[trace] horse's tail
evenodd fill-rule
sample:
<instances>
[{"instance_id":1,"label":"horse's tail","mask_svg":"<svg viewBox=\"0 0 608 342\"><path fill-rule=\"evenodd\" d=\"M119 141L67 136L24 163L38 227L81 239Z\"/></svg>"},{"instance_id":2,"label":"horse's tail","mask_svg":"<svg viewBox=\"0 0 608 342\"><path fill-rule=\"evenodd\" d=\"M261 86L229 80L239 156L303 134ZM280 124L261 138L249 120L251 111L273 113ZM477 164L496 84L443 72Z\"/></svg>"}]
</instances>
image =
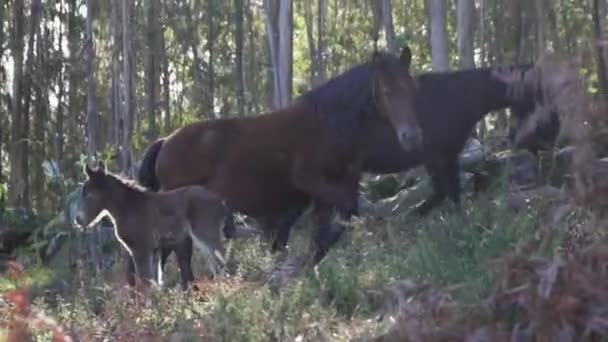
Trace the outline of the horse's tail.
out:
<instances>
[{"instance_id":1,"label":"horse's tail","mask_svg":"<svg viewBox=\"0 0 608 342\"><path fill-rule=\"evenodd\" d=\"M156 172L156 163L159 152L164 143L165 139L162 138L157 140L148 147L145 152L137 175L138 181L141 185L153 191L157 191L160 190L160 186Z\"/></svg>"}]
</instances>

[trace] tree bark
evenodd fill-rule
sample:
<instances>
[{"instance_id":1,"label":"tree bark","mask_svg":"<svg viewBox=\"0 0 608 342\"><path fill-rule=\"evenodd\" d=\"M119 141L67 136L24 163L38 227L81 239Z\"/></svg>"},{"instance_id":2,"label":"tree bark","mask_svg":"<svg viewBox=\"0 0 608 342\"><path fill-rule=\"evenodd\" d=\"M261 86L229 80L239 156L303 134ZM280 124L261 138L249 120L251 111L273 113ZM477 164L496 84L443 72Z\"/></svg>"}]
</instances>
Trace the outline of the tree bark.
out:
<instances>
[{"instance_id":1,"label":"tree bark","mask_svg":"<svg viewBox=\"0 0 608 342\"><path fill-rule=\"evenodd\" d=\"M215 5L215 1L211 0L207 0L207 23L208 27L207 48L209 58L207 64L207 88L208 104L207 113L211 115L216 119L220 117L220 113L215 110L215 42L217 38L215 20L216 12Z\"/></svg>"},{"instance_id":2,"label":"tree bark","mask_svg":"<svg viewBox=\"0 0 608 342\"><path fill-rule=\"evenodd\" d=\"M432 67L433 71L446 71L449 69L448 48L447 28L446 24L447 8L446 0L430 0L429 12L430 22L430 39L432 59Z\"/></svg>"},{"instance_id":3,"label":"tree bark","mask_svg":"<svg viewBox=\"0 0 608 342\"><path fill-rule=\"evenodd\" d=\"M474 0L457 0L457 42L460 64L461 68L467 69L474 68L475 66L473 51L473 30L474 4Z\"/></svg>"},{"instance_id":4,"label":"tree bark","mask_svg":"<svg viewBox=\"0 0 608 342\"><path fill-rule=\"evenodd\" d=\"M317 64L317 82L321 83L325 81L326 77L325 56L325 25L327 14L327 5L326 0L318 0L317 33L317 45L316 49L317 57L316 56Z\"/></svg>"},{"instance_id":5,"label":"tree bark","mask_svg":"<svg viewBox=\"0 0 608 342\"><path fill-rule=\"evenodd\" d=\"M243 0L234 0L235 12L235 58L236 67L235 74L237 95L236 93L238 115L241 117L245 115L245 96L243 72L243 57L244 33L243 24L244 20L243 7L244 5Z\"/></svg>"},{"instance_id":6,"label":"tree bark","mask_svg":"<svg viewBox=\"0 0 608 342\"><path fill-rule=\"evenodd\" d=\"M98 151L99 145L99 120L96 109L96 104L95 100L96 94L96 77L95 54L95 40L93 34L93 22L94 18L93 7L93 0L86 0L87 15L86 18L86 37L85 37L87 85L87 140L86 149L89 156L93 156Z\"/></svg>"},{"instance_id":7,"label":"tree bark","mask_svg":"<svg viewBox=\"0 0 608 342\"><path fill-rule=\"evenodd\" d=\"M56 117L53 135L53 154L55 159L61 164L63 160L64 140L64 110L63 99L65 95L64 75L65 67L63 60L60 60L60 68L57 85L58 89L58 105L55 112ZM59 25L59 33L57 51L61 51L64 43L64 38L63 25ZM60 22L63 22L65 18L64 7L63 1L60 2L59 16Z\"/></svg>"},{"instance_id":8,"label":"tree bark","mask_svg":"<svg viewBox=\"0 0 608 342\"><path fill-rule=\"evenodd\" d=\"M113 142L119 152L122 143L123 129L123 103L121 99L122 96L120 88L121 80L121 65L120 61L122 37L121 9L119 0L112 0L111 3L111 22L110 20L112 36L112 66L111 89L111 100L112 122L111 126L112 128L111 137L113 138ZM120 159L122 164L122 154Z\"/></svg>"},{"instance_id":9,"label":"tree bark","mask_svg":"<svg viewBox=\"0 0 608 342\"><path fill-rule=\"evenodd\" d=\"M3 152L4 140L4 128L7 122L4 118L8 115L5 111L6 106L4 102L4 95L2 91L0 91L0 184L4 183L5 179L3 165L4 156ZM5 2L0 5L0 57L4 55L4 40L5 30L4 26L5 14ZM0 84L4 84L5 80L4 76L6 71L4 66L0 66Z\"/></svg>"},{"instance_id":10,"label":"tree bark","mask_svg":"<svg viewBox=\"0 0 608 342\"><path fill-rule=\"evenodd\" d=\"M390 52L396 54L398 51L396 40L396 36L394 28L392 11L393 9L391 0L382 0L382 16L386 42L387 42L387 47Z\"/></svg>"},{"instance_id":11,"label":"tree bark","mask_svg":"<svg viewBox=\"0 0 608 342\"><path fill-rule=\"evenodd\" d=\"M536 20L535 19L536 27L536 44L537 58L541 56L545 52L546 48L546 24L545 5L544 0L534 0Z\"/></svg>"},{"instance_id":12,"label":"tree bark","mask_svg":"<svg viewBox=\"0 0 608 342\"><path fill-rule=\"evenodd\" d=\"M274 1L276 0L264 0L266 15L266 26L270 52L273 68L273 82L274 88L273 104L275 108L280 108L284 106L291 100L292 88L291 76L292 74L292 45L293 21L292 0Z\"/></svg>"},{"instance_id":13,"label":"tree bark","mask_svg":"<svg viewBox=\"0 0 608 342\"><path fill-rule=\"evenodd\" d=\"M312 8L312 1L304 1L304 15L306 31L310 61L311 65L309 69L310 75L310 84L315 87L317 83L318 66L317 51L316 42L314 38L314 30Z\"/></svg>"},{"instance_id":14,"label":"tree bark","mask_svg":"<svg viewBox=\"0 0 608 342\"><path fill-rule=\"evenodd\" d=\"M608 100L608 72L607 55L605 46L606 42L605 31L601 30L606 24L605 20L608 11L606 3L601 3L600 0L593 0L593 24L596 43L596 51L598 70L598 75L601 93L604 97L604 98Z\"/></svg>"},{"instance_id":15,"label":"tree bark","mask_svg":"<svg viewBox=\"0 0 608 342\"><path fill-rule=\"evenodd\" d=\"M130 175L132 172L132 139L134 119L134 97L132 65L132 58L130 18L130 14L131 0L122 0L122 24L123 34L122 38L123 44L123 97L124 101L123 118L123 131L121 147L121 168Z\"/></svg>"},{"instance_id":16,"label":"tree bark","mask_svg":"<svg viewBox=\"0 0 608 342\"><path fill-rule=\"evenodd\" d=\"M147 9L147 43L146 74L147 80L146 84L147 100L146 107L148 123L148 128L147 137L150 142L155 140L158 134L156 115L158 86L159 82L159 68L158 57L160 44L158 42L163 33L159 27L159 9L160 5L158 0L148 0Z\"/></svg>"},{"instance_id":17,"label":"tree bark","mask_svg":"<svg viewBox=\"0 0 608 342\"><path fill-rule=\"evenodd\" d=\"M165 132L170 132L172 125L171 121L170 84L169 61L167 54L167 48L165 39L164 34L160 36L160 48L162 68L162 78L163 98L164 124L164 128ZM164 26L162 29L163 33L165 30Z\"/></svg>"}]
</instances>

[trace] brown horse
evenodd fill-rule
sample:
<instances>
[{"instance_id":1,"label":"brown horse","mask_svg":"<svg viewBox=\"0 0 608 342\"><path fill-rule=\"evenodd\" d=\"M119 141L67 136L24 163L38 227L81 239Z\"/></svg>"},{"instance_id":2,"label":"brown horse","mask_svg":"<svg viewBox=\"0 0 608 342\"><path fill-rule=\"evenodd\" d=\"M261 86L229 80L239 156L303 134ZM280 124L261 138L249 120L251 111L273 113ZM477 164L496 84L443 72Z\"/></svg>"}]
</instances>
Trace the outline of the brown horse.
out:
<instances>
[{"instance_id":1,"label":"brown horse","mask_svg":"<svg viewBox=\"0 0 608 342\"><path fill-rule=\"evenodd\" d=\"M318 226L314 235L315 263L321 260L329 249L338 239L342 231L333 232L330 226L333 209L337 208L348 219L356 207L356 198L365 148L373 127L388 124L403 149L412 149L420 143L422 138L413 108L415 86L409 71L412 52L406 47L400 57L382 52L375 52L372 61L352 68L305 94L286 107L267 114L252 117L223 119L199 122L180 128L171 135L152 144L144 156L140 170L140 183L153 188L171 189L194 184L203 185L225 198L230 208L258 218L277 216L290 208L313 203ZM179 264L190 264L191 247L187 243L175 249L178 259L187 259ZM168 244L163 256L168 255L175 246Z\"/></svg>"},{"instance_id":2,"label":"brown horse","mask_svg":"<svg viewBox=\"0 0 608 342\"><path fill-rule=\"evenodd\" d=\"M114 224L116 237L131 256L136 272L145 283L162 284L162 271L160 267L155 270L154 263L160 266L159 256L161 240L179 243L189 237L206 257L213 273L217 271L217 262L223 268L225 252L222 240L222 232L225 224L233 222L227 219L231 212L220 197L200 186L190 186L160 193L152 192L107 171L102 162L95 170L86 165L85 172L88 178L82 188L82 196L76 220L79 225L88 226L97 223L106 211ZM183 273L181 279L187 279ZM183 288L188 284L182 282Z\"/></svg>"}]
</instances>

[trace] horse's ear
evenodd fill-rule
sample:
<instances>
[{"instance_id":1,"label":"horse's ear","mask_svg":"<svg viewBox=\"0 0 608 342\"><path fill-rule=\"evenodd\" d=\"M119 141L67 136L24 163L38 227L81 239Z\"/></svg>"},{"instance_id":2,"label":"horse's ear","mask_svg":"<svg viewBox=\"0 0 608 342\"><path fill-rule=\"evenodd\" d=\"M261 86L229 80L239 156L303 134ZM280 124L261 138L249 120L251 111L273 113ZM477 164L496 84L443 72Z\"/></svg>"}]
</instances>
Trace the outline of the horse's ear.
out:
<instances>
[{"instance_id":1,"label":"horse's ear","mask_svg":"<svg viewBox=\"0 0 608 342\"><path fill-rule=\"evenodd\" d=\"M84 167L84 173L88 176L86 177L91 178L95 175L95 171L90 167L88 163L86 163Z\"/></svg>"},{"instance_id":2,"label":"horse's ear","mask_svg":"<svg viewBox=\"0 0 608 342\"><path fill-rule=\"evenodd\" d=\"M99 173L100 171L103 174L105 174L107 170L105 164L101 159L100 161L99 159L97 167Z\"/></svg>"},{"instance_id":3,"label":"horse's ear","mask_svg":"<svg viewBox=\"0 0 608 342\"><path fill-rule=\"evenodd\" d=\"M405 45L402 50L400 54L400 60L405 68L409 70L411 65L412 53L408 45Z\"/></svg>"},{"instance_id":4,"label":"horse's ear","mask_svg":"<svg viewBox=\"0 0 608 342\"><path fill-rule=\"evenodd\" d=\"M372 64L376 64L379 60L380 56L380 53L376 50L374 50L372 54Z\"/></svg>"}]
</instances>

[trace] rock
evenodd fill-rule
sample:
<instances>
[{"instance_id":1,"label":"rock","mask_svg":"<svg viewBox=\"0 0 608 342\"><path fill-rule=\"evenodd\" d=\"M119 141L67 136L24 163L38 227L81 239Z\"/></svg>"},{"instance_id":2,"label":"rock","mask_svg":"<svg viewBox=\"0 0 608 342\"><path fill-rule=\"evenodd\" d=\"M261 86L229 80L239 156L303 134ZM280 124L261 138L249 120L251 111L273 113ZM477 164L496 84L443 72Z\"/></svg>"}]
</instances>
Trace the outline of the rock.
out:
<instances>
[{"instance_id":1,"label":"rock","mask_svg":"<svg viewBox=\"0 0 608 342\"><path fill-rule=\"evenodd\" d=\"M466 143L459 157L459 161L460 167L465 169L477 164L483 160L484 155L484 151L483 147L481 143L478 139L472 138L466 141Z\"/></svg>"},{"instance_id":2,"label":"rock","mask_svg":"<svg viewBox=\"0 0 608 342\"><path fill-rule=\"evenodd\" d=\"M549 201L556 200L562 200L564 197L564 192L557 188L550 186L545 186L537 188L513 192L506 195L506 203L508 208L516 213L517 213L526 208L532 203L536 201L543 200Z\"/></svg>"},{"instance_id":3,"label":"rock","mask_svg":"<svg viewBox=\"0 0 608 342\"><path fill-rule=\"evenodd\" d=\"M537 158L531 153L527 151L518 151L501 155L497 158L500 164L507 169L510 184L511 184L518 188L528 188L536 186L540 183Z\"/></svg>"}]
</instances>

